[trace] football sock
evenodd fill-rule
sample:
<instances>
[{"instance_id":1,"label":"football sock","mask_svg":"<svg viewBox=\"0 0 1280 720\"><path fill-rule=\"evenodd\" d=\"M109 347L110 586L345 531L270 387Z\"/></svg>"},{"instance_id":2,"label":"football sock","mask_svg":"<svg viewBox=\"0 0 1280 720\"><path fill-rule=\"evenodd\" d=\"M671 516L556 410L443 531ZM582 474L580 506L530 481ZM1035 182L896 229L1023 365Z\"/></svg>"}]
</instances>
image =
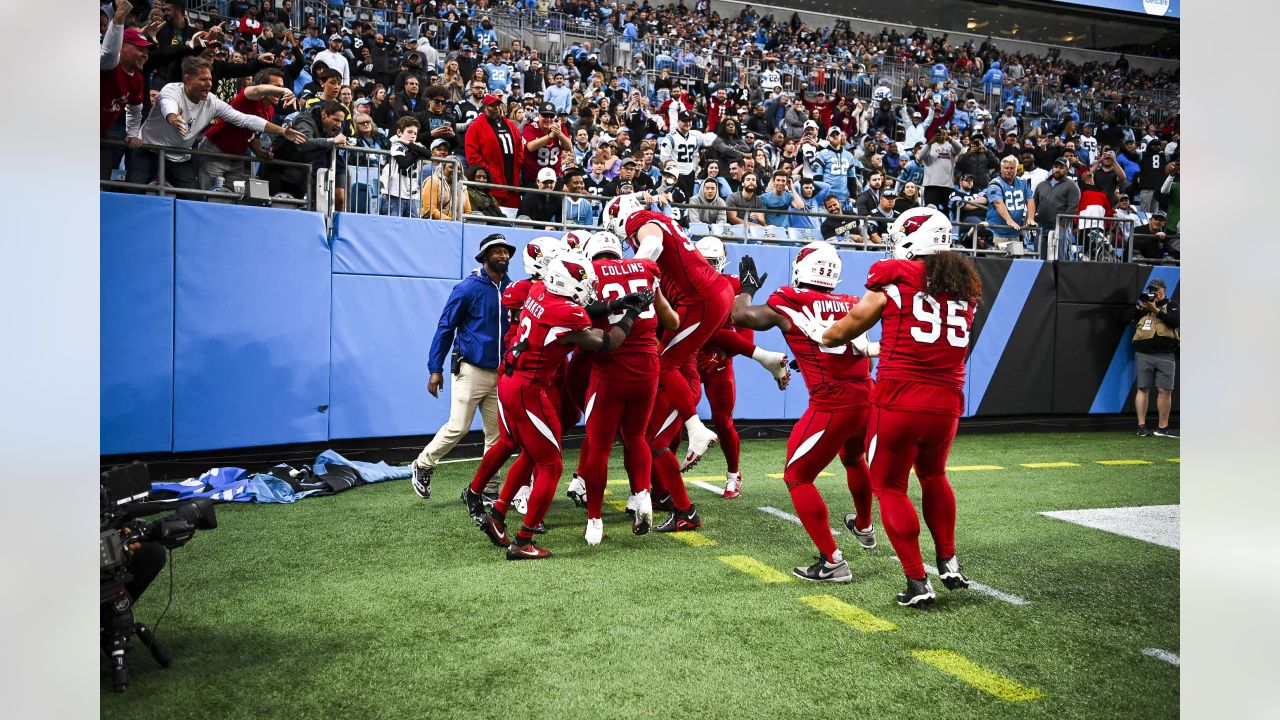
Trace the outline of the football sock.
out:
<instances>
[{"instance_id":1,"label":"football sock","mask_svg":"<svg viewBox=\"0 0 1280 720\"><path fill-rule=\"evenodd\" d=\"M855 521L855 527L864 530L872 524L872 492L868 468L864 456L859 456L856 462L851 465L845 465L847 485L853 500L856 514Z\"/></svg>"},{"instance_id":2,"label":"football sock","mask_svg":"<svg viewBox=\"0 0 1280 720\"><path fill-rule=\"evenodd\" d=\"M933 538L938 556L945 558L953 556L955 552L956 502L953 491L945 475L933 478L921 477L922 497L922 511L925 522Z\"/></svg>"},{"instance_id":3,"label":"football sock","mask_svg":"<svg viewBox=\"0 0 1280 720\"><path fill-rule=\"evenodd\" d=\"M587 518L601 518L603 500L607 479L604 474L593 473L592 475L583 478L586 485L587 505Z\"/></svg>"},{"instance_id":4,"label":"football sock","mask_svg":"<svg viewBox=\"0 0 1280 720\"><path fill-rule=\"evenodd\" d=\"M884 491L879 496L880 513L883 528L889 539L906 575L913 578L923 577L925 573L918 540L920 527L916 510L909 497L904 492Z\"/></svg>"},{"instance_id":5,"label":"football sock","mask_svg":"<svg viewBox=\"0 0 1280 720\"><path fill-rule=\"evenodd\" d=\"M687 511L690 506L690 501L679 470L679 462L674 454L668 451L664 451L653 457L652 468L652 475L655 487L659 486L671 495L673 506L679 511Z\"/></svg>"},{"instance_id":6,"label":"football sock","mask_svg":"<svg viewBox=\"0 0 1280 720\"><path fill-rule=\"evenodd\" d=\"M755 354L759 349L755 344L736 331L723 328L718 331L707 341L707 345L721 348L730 356L744 356L759 360Z\"/></svg>"},{"instance_id":7,"label":"football sock","mask_svg":"<svg viewBox=\"0 0 1280 720\"><path fill-rule=\"evenodd\" d=\"M470 485L472 492L481 493L490 480L495 476L510 457L515 453L516 447L509 437L503 436L485 453Z\"/></svg>"},{"instance_id":8,"label":"football sock","mask_svg":"<svg viewBox=\"0 0 1280 720\"><path fill-rule=\"evenodd\" d=\"M820 552L827 558L832 558L835 553L839 552L830 528L827 508L820 493L811 480L797 483L788 487L796 513L805 529Z\"/></svg>"}]
</instances>

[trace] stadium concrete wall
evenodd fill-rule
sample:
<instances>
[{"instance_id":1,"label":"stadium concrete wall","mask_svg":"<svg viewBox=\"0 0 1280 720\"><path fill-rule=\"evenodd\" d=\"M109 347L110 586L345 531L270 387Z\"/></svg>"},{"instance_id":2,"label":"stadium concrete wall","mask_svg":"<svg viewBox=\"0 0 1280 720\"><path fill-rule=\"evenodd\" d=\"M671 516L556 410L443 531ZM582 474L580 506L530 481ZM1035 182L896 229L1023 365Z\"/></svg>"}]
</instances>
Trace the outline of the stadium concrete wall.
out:
<instances>
[{"instance_id":1,"label":"stadium concrete wall","mask_svg":"<svg viewBox=\"0 0 1280 720\"><path fill-rule=\"evenodd\" d=\"M495 229L489 226L338 214L329 233L321 214L108 193L101 193L101 454L108 455L198 451L343 439L433 434L447 418L448 402L426 394L428 351L441 309L455 283L477 266L473 259L480 239ZM982 417L1123 412L1132 407L1133 366L1126 312L1151 276L1163 277L1176 297L1179 269L981 258L977 263L985 295L972 331L966 386L967 415ZM808 400L800 377L783 393L756 363L737 361L738 419L783 420L799 418ZM731 269L746 251L768 277L765 293L789 281L795 247L727 244ZM844 251L842 291L859 294L869 266L884 256L878 252ZM786 350L779 332L757 335L762 348ZM521 229L502 229L517 246L540 232ZM512 277L523 277L519 261L514 263Z\"/></svg>"}]
</instances>

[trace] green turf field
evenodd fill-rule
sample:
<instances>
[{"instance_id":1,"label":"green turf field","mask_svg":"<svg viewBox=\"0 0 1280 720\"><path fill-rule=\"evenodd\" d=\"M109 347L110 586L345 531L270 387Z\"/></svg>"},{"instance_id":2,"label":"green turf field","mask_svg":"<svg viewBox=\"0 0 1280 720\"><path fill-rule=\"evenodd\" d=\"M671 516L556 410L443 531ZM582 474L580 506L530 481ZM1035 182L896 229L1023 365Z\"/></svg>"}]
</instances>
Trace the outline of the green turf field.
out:
<instances>
[{"instance_id":1,"label":"green turf field","mask_svg":"<svg viewBox=\"0 0 1280 720\"><path fill-rule=\"evenodd\" d=\"M1142 653L1148 647L1179 653L1179 551L1038 515L1039 511L1178 504L1178 441L1123 433L960 436L949 464L1005 468L951 472L959 509L957 549L970 579L1030 603L1020 606L974 590L949 592L935 579L939 604L930 612L899 608L892 599L904 584L882 530L876 551L862 551L848 532L837 538L856 577L852 584L809 583L789 577L790 566L811 563L815 550L800 526L758 510L763 506L794 511L780 478L786 442L762 439L743 443L744 495L732 501L691 486L705 522L694 537L632 536L628 517L606 504L604 545L589 549L581 539L584 515L559 493L540 542L557 556L540 562L507 562L470 521L457 495L476 465L462 462L437 468L434 499L421 502L401 480L288 506L218 506L219 525L176 552L176 598L158 633L177 661L161 671L135 641L130 651L133 683L124 695L113 694L103 665L102 717L451 718L836 718L902 717L1043 718L1175 717L1178 712L1178 667ZM837 528L852 505L838 464L819 483ZM168 576L162 573L139 607L139 620L152 624L166 602ZM723 456L715 451L689 475L723 477ZM608 500L626 500L626 485L610 484ZM1024 468L1023 463L1077 463L1076 467ZM620 450L615 448L611 477L622 478ZM1145 460L1151 464L1099 465L1105 460ZM932 564L933 546L925 539L925 562Z\"/></svg>"}]
</instances>

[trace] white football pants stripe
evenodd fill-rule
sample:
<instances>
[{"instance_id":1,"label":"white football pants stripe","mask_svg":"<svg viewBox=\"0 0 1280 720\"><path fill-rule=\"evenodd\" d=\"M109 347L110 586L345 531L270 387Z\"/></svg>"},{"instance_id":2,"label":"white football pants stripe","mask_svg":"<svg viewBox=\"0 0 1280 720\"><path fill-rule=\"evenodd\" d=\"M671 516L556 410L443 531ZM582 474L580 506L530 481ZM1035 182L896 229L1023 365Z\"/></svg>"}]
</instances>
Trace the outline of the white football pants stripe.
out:
<instances>
[{"instance_id":1,"label":"white football pants stripe","mask_svg":"<svg viewBox=\"0 0 1280 720\"><path fill-rule=\"evenodd\" d=\"M788 461L786 466L788 467L793 463L812 449L819 441L826 431L824 429L805 439L797 448L794 455Z\"/></svg>"},{"instance_id":2,"label":"white football pants stripe","mask_svg":"<svg viewBox=\"0 0 1280 720\"><path fill-rule=\"evenodd\" d=\"M584 423L588 422L590 418L593 408L596 397L598 393L593 393L589 399L584 414Z\"/></svg>"},{"instance_id":3,"label":"white football pants stripe","mask_svg":"<svg viewBox=\"0 0 1280 720\"><path fill-rule=\"evenodd\" d=\"M673 347L698 329L701 323L700 321L699 321L680 331L662 351L662 354L664 354Z\"/></svg>"},{"instance_id":4,"label":"white football pants stripe","mask_svg":"<svg viewBox=\"0 0 1280 720\"><path fill-rule=\"evenodd\" d=\"M660 435L678 418L678 411L673 409L655 435Z\"/></svg>"},{"instance_id":5,"label":"white football pants stripe","mask_svg":"<svg viewBox=\"0 0 1280 720\"><path fill-rule=\"evenodd\" d=\"M505 412L500 399L497 402L499 417L503 427L509 437L511 434L510 429L505 417Z\"/></svg>"},{"instance_id":6,"label":"white football pants stripe","mask_svg":"<svg viewBox=\"0 0 1280 720\"><path fill-rule=\"evenodd\" d=\"M868 468L874 460L877 444L878 434L873 436L869 444L867 452L867 456Z\"/></svg>"},{"instance_id":7,"label":"white football pants stripe","mask_svg":"<svg viewBox=\"0 0 1280 720\"><path fill-rule=\"evenodd\" d=\"M560 448L558 441L549 427L545 422L530 411L526 409L526 415L541 434L545 437L558 449Z\"/></svg>"}]
</instances>

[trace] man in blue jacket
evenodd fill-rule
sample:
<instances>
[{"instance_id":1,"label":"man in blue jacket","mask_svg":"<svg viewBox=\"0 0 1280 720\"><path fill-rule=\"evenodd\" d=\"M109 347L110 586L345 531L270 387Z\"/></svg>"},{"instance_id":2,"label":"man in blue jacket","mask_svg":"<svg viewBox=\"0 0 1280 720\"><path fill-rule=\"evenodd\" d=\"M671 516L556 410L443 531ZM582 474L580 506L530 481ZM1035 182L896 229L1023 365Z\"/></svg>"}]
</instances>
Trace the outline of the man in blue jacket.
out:
<instances>
[{"instance_id":1,"label":"man in blue jacket","mask_svg":"<svg viewBox=\"0 0 1280 720\"><path fill-rule=\"evenodd\" d=\"M452 347L452 371L454 375L449 418L412 464L412 487L421 499L431 498L431 479L435 467L469 430L476 408L481 408L486 450L498 440L497 371L506 324L501 305L502 294L511 282L506 270L517 248L501 234L495 233L484 238L475 259L483 266L456 285L444 307L430 350L428 392L436 398L444 382L443 372L445 357Z\"/></svg>"}]
</instances>

